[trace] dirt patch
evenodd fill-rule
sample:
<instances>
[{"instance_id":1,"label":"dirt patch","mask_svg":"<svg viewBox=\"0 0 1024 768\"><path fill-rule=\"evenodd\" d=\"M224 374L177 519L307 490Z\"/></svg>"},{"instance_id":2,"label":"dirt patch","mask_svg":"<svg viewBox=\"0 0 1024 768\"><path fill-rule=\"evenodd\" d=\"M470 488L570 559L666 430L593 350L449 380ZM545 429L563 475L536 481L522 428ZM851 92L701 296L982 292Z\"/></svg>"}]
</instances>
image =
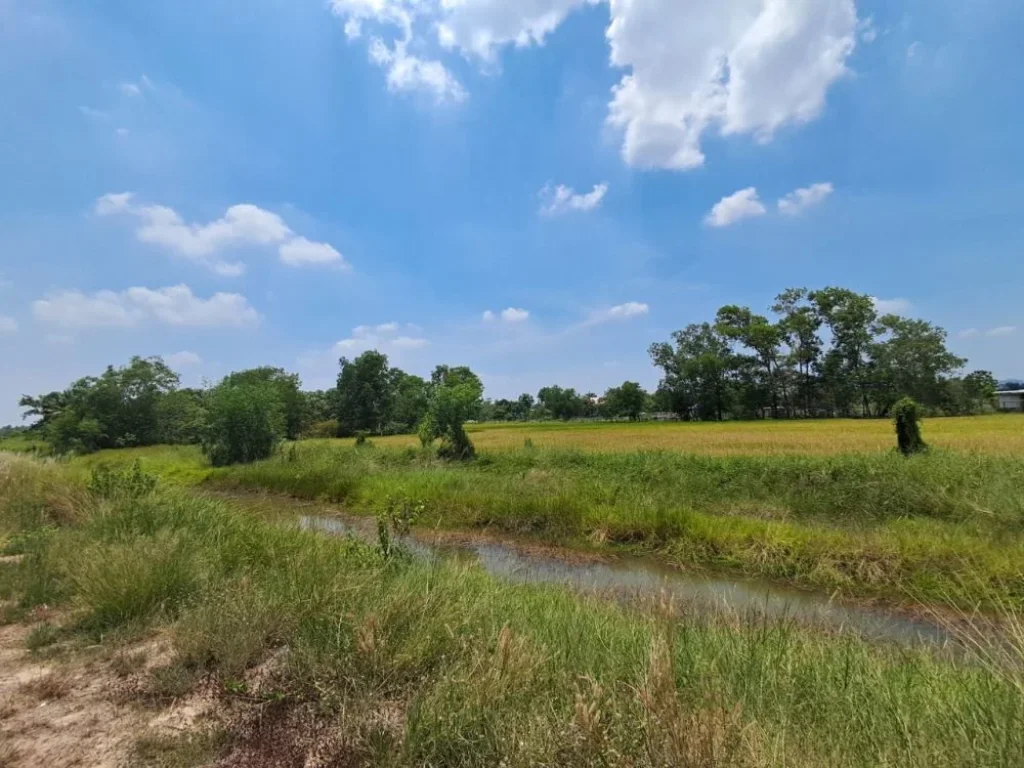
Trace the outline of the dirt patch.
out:
<instances>
[{"instance_id":1,"label":"dirt patch","mask_svg":"<svg viewBox=\"0 0 1024 768\"><path fill-rule=\"evenodd\" d=\"M153 666L168 658L164 641L151 639L122 650L116 654L133 654L139 662L127 678L117 657L95 651L49 651L45 656L33 654L25 646L32 627L28 625L0 626L0 744L4 744L3 766L62 768L74 766L100 768L140 764L134 759L139 738L182 733L196 727L208 710L189 697L155 711L125 692Z\"/></svg>"}]
</instances>

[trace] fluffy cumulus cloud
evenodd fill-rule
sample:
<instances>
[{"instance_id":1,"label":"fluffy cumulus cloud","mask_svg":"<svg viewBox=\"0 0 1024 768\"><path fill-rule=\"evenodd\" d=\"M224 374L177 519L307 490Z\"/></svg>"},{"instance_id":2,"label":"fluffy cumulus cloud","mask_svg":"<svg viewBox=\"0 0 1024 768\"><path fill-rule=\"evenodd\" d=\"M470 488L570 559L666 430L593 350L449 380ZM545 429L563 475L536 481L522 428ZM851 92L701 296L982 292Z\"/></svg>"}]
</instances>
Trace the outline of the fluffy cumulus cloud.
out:
<instances>
[{"instance_id":1,"label":"fluffy cumulus cloud","mask_svg":"<svg viewBox=\"0 0 1024 768\"><path fill-rule=\"evenodd\" d=\"M783 215L796 216L808 209L817 206L826 200L833 192L835 187L830 183L817 183L805 188L798 189L786 195L778 201L778 209Z\"/></svg>"},{"instance_id":2,"label":"fluffy cumulus cloud","mask_svg":"<svg viewBox=\"0 0 1024 768\"><path fill-rule=\"evenodd\" d=\"M156 289L134 287L120 292L104 291L88 294L75 290L54 293L33 302L32 309L35 318L46 325L69 330L96 328L125 328L155 323L178 327L213 328L241 328L256 325L259 321L259 315L243 295L232 293L216 293L207 299L197 297L187 285L178 285Z\"/></svg>"},{"instance_id":3,"label":"fluffy cumulus cloud","mask_svg":"<svg viewBox=\"0 0 1024 768\"><path fill-rule=\"evenodd\" d=\"M503 324L513 325L523 323L529 319L530 315L529 311L519 308L509 307L498 313L488 310L484 312L482 317L485 323L492 323L500 320Z\"/></svg>"},{"instance_id":4,"label":"fluffy cumulus cloud","mask_svg":"<svg viewBox=\"0 0 1024 768\"><path fill-rule=\"evenodd\" d=\"M184 350L179 352L170 354L164 357L164 361L172 368L181 368L193 366L200 364L203 361L199 355L190 351Z\"/></svg>"},{"instance_id":5,"label":"fluffy cumulus cloud","mask_svg":"<svg viewBox=\"0 0 1024 768\"><path fill-rule=\"evenodd\" d=\"M830 87L847 73L847 62L860 35L866 39L864 22L859 21L853 0L552 0L330 0L334 13L345 20L345 34L351 39L363 36L366 25L391 32L390 46L379 34L371 39L371 58L387 70L389 87L423 87L441 97L451 95L456 81L440 60L407 60L409 47L437 46L492 65L502 47L541 45L572 11L587 5L607 2L611 21L606 31L612 65L624 71L609 104L608 122L623 132L622 155L631 166L685 170L703 165L702 139L707 132L750 135L767 142L782 126L810 122L822 112ZM404 78L393 71L404 67L410 74ZM453 92L465 98L461 84Z\"/></svg>"},{"instance_id":6,"label":"fluffy cumulus cloud","mask_svg":"<svg viewBox=\"0 0 1024 768\"><path fill-rule=\"evenodd\" d=\"M354 328L350 337L338 341L330 352L334 355L357 354L371 349L400 351L420 349L429 345L429 340L419 335L420 329L416 326L409 324L403 326L395 321L376 325L362 325Z\"/></svg>"},{"instance_id":7,"label":"fluffy cumulus cloud","mask_svg":"<svg viewBox=\"0 0 1024 768\"><path fill-rule=\"evenodd\" d=\"M466 100L468 94L460 82L439 60L419 57L409 50L414 43L414 26L418 17L423 15L430 4L416 0L330 0L329 5L335 15L345 20L345 35L351 42L364 36L365 27L371 26L375 32L370 37L368 51L370 60L386 71L388 89L395 91L423 91L429 93L439 102L460 102Z\"/></svg>"},{"instance_id":8,"label":"fluffy cumulus cloud","mask_svg":"<svg viewBox=\"0 0 1024 768\"><path fill-rule=\"evenodd\" d=\"M876 311L882 315L891 314L902 315L913 311L913 304L908 300L904 298L895 298L885 299L872 297Z\"/></svg>"},{"instance_id":9,"label":"fluffy cumulus cloud","mask_svg":"<svg viewBox=\"0 0 1024 768\"><path fill-rule=\"evenodd\" d=\"M541 214L548 216L554 216L570 212L588 212L594 210L600 206L608 190L607 183L596 184L591 192L584 194L575 192L573 188L562 185L555 187L547 184L541 191Z\"/></svg>"},{"instance_id":10,"label":"fluffy cumulus cloud","mask_svg":"<svg viewBox=\"0 0 1024 768\"><path fill-rule=\"evenodd\" d=\"M723 198L715 204L705 219L706 225L714 227L726 227L745 219L761 216L767 212L766 208L759 198L756 188L750 187Z\"/></svg>"},{"instance_id":11,"label":"fluffy cumulus cloud","mask_svg":"<svg viewBox=\"0 0 1024 768\"><path fill-rule=\"evenodd\" d=\"M0 336L14 334L18 329L18 322L13 318L0 315Z\"/></svg>"},{"instance_id":12,"label":"fluffy cumulus cloud","mask_svg":"<svg viewBox=\"0 0 1024 768\"><path fill-rule=\"evenodd\" d=\"M765 142L784 125L806 123L821 114L829 88L847 72L846 61L854 49L858 23L854 0L657 0L610 0L612 20L607 32L613 64L629 70L615 88L608 121L624 131L622 153L628 164L650 168L689 169L703 165L702 136L713 128L725 135L750 134Z\"/></svg>"},{"instance_id":13,"label":"fluffy cumulus cloud","mask_svg":"<svg viewBox=\"0 0 1024 768\"><path fill-rule=\"evenodd\" d=\"M281 262L291 266L314 265L328 265L348 267L340 253L327 243L317 243L295 234L279 215L251 204L231 205L222 217L204 224L188 223L173 209L167 206L137 203L132 193L111 193L98 199L93 210L100 216L130 215L139 221L135 236L142 242L160 246L202 265L223 276L237 276L244 273L245 265L238 261L225 260L222 255L225 251L238 246L276 246Z\"/></svg>"}]
</instances>

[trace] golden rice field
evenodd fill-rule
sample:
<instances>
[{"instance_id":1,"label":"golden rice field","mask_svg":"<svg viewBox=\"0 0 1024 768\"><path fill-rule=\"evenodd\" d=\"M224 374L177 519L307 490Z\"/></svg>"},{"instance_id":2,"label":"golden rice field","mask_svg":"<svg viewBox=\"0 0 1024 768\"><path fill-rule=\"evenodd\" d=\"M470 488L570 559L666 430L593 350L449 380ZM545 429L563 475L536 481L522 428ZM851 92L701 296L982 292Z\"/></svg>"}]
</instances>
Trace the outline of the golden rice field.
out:
<instances>
[{"instance_id":1,"label":"golden rice field","mask_svg":"<svg viewBox=\"0 0 1024 768\"><path fill-rule=\"evenodd\" d=\"M710 455L818 455L886 451L896 447L893 426L887 419L867 420L818 420L700 423L607 423L565 424L556 422L470 425L469 430L476 449L487 451L522 447L528 438L538 448L565 448L604 452L622 452L642 450L663 450ZM961 451L991 453L1024 453L1024 413L926 419L921 430L931 446ZM394 447L418 445L416 436L373 438L375 444Z\"/></svg>"}]
</instances>

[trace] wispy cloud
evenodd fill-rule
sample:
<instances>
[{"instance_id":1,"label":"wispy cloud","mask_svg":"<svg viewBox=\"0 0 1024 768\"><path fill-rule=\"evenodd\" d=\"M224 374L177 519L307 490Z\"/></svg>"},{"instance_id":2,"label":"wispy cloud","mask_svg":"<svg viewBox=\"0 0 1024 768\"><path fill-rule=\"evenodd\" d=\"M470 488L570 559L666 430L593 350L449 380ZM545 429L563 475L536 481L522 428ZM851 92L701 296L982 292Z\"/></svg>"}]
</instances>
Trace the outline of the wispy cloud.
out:
<instances>
[{"instance_id":1,"label":"wispy cloud","mask_svg":"<svg viewBox=\"0 0 1024 768\"><path fill-rule=\"evenodd\" d=\"M555 186L547 185L541 190L540 195L542 203L540 210L541 214L547 216L555 216L571 212L591 212L600 206L608 191L609 187L607 183L598 183L589 194L577 193L573 188L562 185Z\"/></svg>"},{"instance_id":2,"label":"wispy cloud","mask_svg":"<svg viewBox=\"0 0 1024 768\"><path fill-rule=\"evenodd\" d=\"M811 208L821 204L834 192L834 185L829 182L821 182L804 188L800 188L786 195L778 201L778 209L783 215L796 216Z\"/></svg>"}]
</instances>

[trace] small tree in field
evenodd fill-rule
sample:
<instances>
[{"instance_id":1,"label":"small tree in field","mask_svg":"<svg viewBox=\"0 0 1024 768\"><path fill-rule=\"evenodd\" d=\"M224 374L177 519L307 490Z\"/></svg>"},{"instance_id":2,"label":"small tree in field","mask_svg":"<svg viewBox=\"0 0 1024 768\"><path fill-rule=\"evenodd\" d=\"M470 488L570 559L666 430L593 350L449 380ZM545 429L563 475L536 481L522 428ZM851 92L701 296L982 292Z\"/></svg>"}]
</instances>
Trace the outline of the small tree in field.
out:
<instances>
[{"instance_id":1,"label":"small tree in field","mask_svg":"<svg viewBox=\"0 0 1024 768\"><path fill-rule=\"evenodd\" d=\"M202 447L215 467L238 463L246 463L270 457L284 432L285 425L279 398L273 386L265 383L236 385L226 381L212 391L209 406L209 422Z\"/></svg>"},{"instance_id":2,"label":"small tree in field","mask_svg":"<svg viewBox=\"0 0 1024 768\"><path fill-rule=\"evenodd\" d=\"M432 379L429 409L420 424L419 434L422 444L426 447L438 439L442 441L437 454L444 459L463 460L474 458L475 449L464 428L464 423L479 412L483 389L479 379L467 369L450 369L446 366L439 366Z\"/></svg>"},{"instance_id":3,"label":"small tree in field","mask_svg":"<svg viewBox=\"0 0 1024 768\"><path fill-rule=\"evenodd\" d=\"M894 405L893 410L899 450L903 455L908 456L927 450L927 446L921 437L919 421L919 406L914 400L905 396Z\"/></svg>"}]
</instances>

